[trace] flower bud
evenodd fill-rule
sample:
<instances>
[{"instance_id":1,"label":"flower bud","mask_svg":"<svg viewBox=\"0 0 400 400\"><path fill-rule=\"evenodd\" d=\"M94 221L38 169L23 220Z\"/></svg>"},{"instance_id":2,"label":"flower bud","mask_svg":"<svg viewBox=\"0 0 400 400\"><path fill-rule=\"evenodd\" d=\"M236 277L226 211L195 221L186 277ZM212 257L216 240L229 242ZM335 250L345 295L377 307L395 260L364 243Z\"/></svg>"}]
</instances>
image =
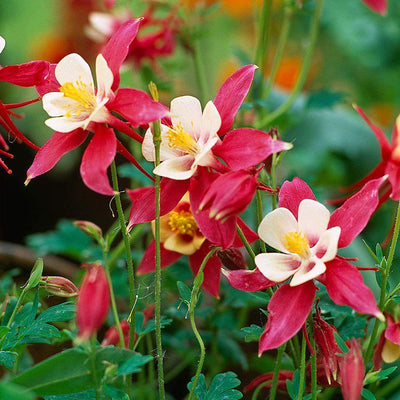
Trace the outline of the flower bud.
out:
<instances>
[{"instance_id":1,"label":"flower bud","mask_svg":"<svg viewBox=\"0 0 400 400\"><path fill-rule=\"evenodd\" d=\"M234 247L230 247L226 249L217 251L217 254L223 265L230 270L246 269L247 267L246 263L242 254L240 250Z\"/></svg>"},{"instance_id":2,"label":"flower bud","mask_svg":"<svg viewBox=\"0 0 400 400\"><path fill-rule=\"evenodd\" d=\"M361 399L361 393L363 388L363 384L365 372L364 363L358 342L355 338L352 338L349 344L349 350L343 359L341 366L341 387L344 400L357 400Z\"/></svg>"},{"instance_id":3,"label":"flower bud","mask_svg":"<svg viewBox=\"0 0 400 400\"><path fill-rule=\"evenodd\" d=\"M118 330L116 326L117 325L114 325L108 329L103 340L101 344L103 346L114 345L118 345L120 341L119 336ZM120 320L121 329L123 334L125 346L127 349L129 342L129 338L130 326L126 319L121 321Z\"/></svg>"},{"instance_id":4,"label":"flower bud","mask_svg":"<svg viewBox=\"0 0 400 400\"><path fill-rule=\"evenodd\" d=\"M218 220L224 220L232 216L242 213L247 207L252 200L257 188L257 183L258 171L254 168L250 168L226 173L218 177L211 185L204 197L199 208L200 210L209 209L209 217Z\"/></svg>"},{"instance_id":5,"label":"flower bud","mask_svg":"<svg viewBox=\"0 0 400 400\"><path fill-rule=\"evenodd\" d=\"M41 279L41 286L47 290L51 294L61 297L73 297L78 295L79 291L77 287L68 279L60 276L43 276Z\"/></svg>"},{"instance_id":6,"label":"flower bud","mask_svg":"<svg viewBox=\"0 0 400 400\"><path fill-rule=\"evenodd\" d=\"M74 221L74 225L78 228L88 236L92 238L97 240L101 238L102 236L102 231L100 227L99 227L95 224L89 221L77 220L79 221Z\"/></svg>"},{"instance_id":7,"label":"flower bud","mask_svg":"<svg viewBox=\"0 0 400 400\"><path fill-rule=\"evenodd\" d=\"M83 280L80 290L77 306L77 322L79 330L79 337L86 339L90 338L102 325L108 313L110 305L110 296L107 278L104 270L100 264L89 264L85 267L89 269Z\"/></svg>"}]
</instances>

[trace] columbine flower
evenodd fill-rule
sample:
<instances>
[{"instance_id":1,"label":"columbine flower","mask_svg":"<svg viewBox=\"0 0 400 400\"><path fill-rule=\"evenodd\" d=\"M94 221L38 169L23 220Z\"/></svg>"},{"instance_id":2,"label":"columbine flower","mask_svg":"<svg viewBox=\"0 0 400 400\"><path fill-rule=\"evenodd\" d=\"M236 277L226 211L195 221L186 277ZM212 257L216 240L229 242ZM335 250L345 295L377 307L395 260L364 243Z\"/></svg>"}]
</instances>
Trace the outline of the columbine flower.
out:
<instances>
[{"instance_id":1,"label":"columbine flower","mask_svg":"<svg viewBox=\"0 0 400 400\"><path fill-rule=\"evenodd\" d=\"M107 177L107 170L118 151L136 166L143 171L140 165L117 138L111 126L140 142L144 139L129 126L137 127L164 117L169 112L163 105L154 101L144 92L127 88L118 89L120 80L119 69L127 54L130 44L136 36L141 19L125 22L111 38L96 60L97 90L95 89L90 69L86 62L77 54L70 54L50 69L50 75L44 83L37 86L38 93L43 96L43 105L52 118L47 120L46 124L56 131L49 141L40 149L27 173L27 183L32 179L52 169L62 156L82 144L88 136L88 130L93 131L94 134L83 156L80 170L83 181L89 188L101 194L110 195L114 194ZM128 122L126 123L113 115L112 111L122 115Z\"/></svg>"},{"instance_id":2,"label":"columbine flower","mask_svg":"<svg viewBox=\"0 0 400 400\"><path fill-rule=\"evenodd\" d=\"M213 155L211 149L219 140L218 132L221 126L221 118L218 111L213 102L208 102L202 113L200 101L197 98L189 96L182 96L172 100L170 110L172 126L161 125L161 164L154 169L155 174L173 179L182 180L188 179L195 173L198 166L203 166L212 167L217 165L217 160ZM143 156L149 161L155 161L155 155L152 129L147 129L142 146Z\"/></svg>"},{"instance_id":3,"label":"columbine flower","mask_svg":"<svg viewBox=\"0 0 400 400\"><path fill-rule=\"evenodd\" d=\"M391 315L385 313L386 321L386 329L382 333L379 340L374 353L374 366L376 370L381 369L382 365L382 361L388 363L392 363L396 361L400 356L400 322L396 322Z\"/></svg>"},{"instance_id":4,"label":"columbine flower","mask_svg":"<svg viewBox=\"0 0 400 400\"><path fill-rule=\"evenodd\" d=\"M279 346L298 332L304 323L312 307L316 293L315 278L325 285L329 296L337 304L350 306L358 312L371 314L378 318L384 319L379 310L372 292L363 282L363 278L357 268L336 254L337 248L347 247L367 224L379 201L378 192L385 178L370 181L364 187L330 215L327 209L321 204L316 202L315 197L311 190L302 180L296 178L291 182L284 182L279 194L279 208L268 215L261 224L259 231L265 241L283 253L271 253L258 255L256 259L257 269L237 272L232 270L229 274L229 281L235 287L242 290L252 291L271 286L274 280L282 282L292 276L291 283L280 286L271 299L268 305L269 316L266 328L260 339L259 353ZM264 282L260 277L261 273L264 277Z\"/></svg>"}]
</instances>

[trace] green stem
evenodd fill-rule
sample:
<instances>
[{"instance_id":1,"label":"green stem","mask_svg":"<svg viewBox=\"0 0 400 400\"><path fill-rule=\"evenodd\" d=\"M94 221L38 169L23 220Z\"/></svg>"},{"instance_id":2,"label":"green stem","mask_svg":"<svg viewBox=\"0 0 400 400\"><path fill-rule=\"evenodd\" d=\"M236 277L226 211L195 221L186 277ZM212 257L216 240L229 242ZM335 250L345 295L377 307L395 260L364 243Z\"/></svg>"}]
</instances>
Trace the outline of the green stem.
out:
<instances>
[{"instance_id":1,"label":"green stem","mask_svg":"<svg viewBox=\"0 0 400 400\"><path fill-rule=\"evenodd\" d=\"M268 46L269 38L270 23L272 12L272 0L264 0L261 12L259 23L258 39L255 58L255 64L259 65L262 73L264 71L264 67L267 50Z\"/></svg>"},{"instance_id":2,"label":"green stem","mask_svg":"<svg viewBox=\"0 0 400 400\"><path fill-rule=\"evenodd\" d=\"M116 201L117 209L121 232L122 233L125 249L128 272L129 293L130 305L130 309L131 315L130 322L129 345L129 349L133 349L132 348L134 344L135 326L135 314L133 311L135 304L135 274L133 266L132 256L130 246L129 235L126 226L125 219L120 196L118 184L117 171L115 161L111 162L111 172L112 176L113 188L116 193L115 197Z\"/></svg>"},{"instance_id":3,"label":"green stem","mask_svg":"<svg viewBox=\"0 0 400 400\"><path fill-rule=\"evenodd\" d=\"M279 377L279 373L280 371L282 358L286 347L286 343L283 344L283 345L279 347L276 361L274 370L274 374L270 394L270 400L274 400L276 396Z\"/></svg>"},{"instance_id":4,"label":"green stem","mask_svg":"<svg viewBox=\"0 0 400 400\"><path fill-rule=\"evenodd\" d=\"M251 398L251 400L257 400L259 394L262 389L266 386L271 384L271 380L264 382L259 385L255 390Z\"/></svg>"},{"instance_id":5,"label":"green stem","mask_svg":"<svg viewBox=\"0 0 400 400\"><path fill-rule=\"evenodd\" d=\"M150 387L148 395L149 396L148 400L155 400L156 398L155 385L154 386L155 381L154 368L154 362L152 359L151 361L148 365L147 371L148 377L148 382ZM152 340L150 335L146 335L145 337L146 341L147 354L151 354L153 350L153 345Z\"/></svg>"},{"instance_id":6,"label":"green stem","mask_svg":"<svg viewBox=\"0 0 400 400\"><path fill-rule=\"evenodd\" d=\"M123 332L121 326L117 308L111 277L109 264L107 254L107 250L104 246L103 251L103 255L106 275L108 282L109 289L110 293L111 305L114 318L119 337L119 340L121 348L125 348L125 344Z\"/></svg>"},{"instance_id":7,"label":"green stem","mask_svg":"<svg viewBox=\"0 0 400 400\"><path fill-rule=\"evenodd\" d=\"M400 227L400 203L399 201L395 219L395 223L393 235L385 268L382 272L382 278L380 296L379 307L382 312L384 311L384 307L386 303L386 288L389 275L394 256L399 235ZM372 357L374 344L377 338L381 321L379 319L375 319L373 330L370 339L365 358L365 363L368 364Z\"/></svg>"},{"instance_id":8,"label":"green stem","mask_svg":"<svg viewBox=\"0 0 400 400\"><path fill-rule=\"evenodd\" d=\"M198 294L199 290L204 278L204 274L203 271L208 261L214 254L214 253L220 249L217 247L211 250L206 256L203 261L194 280L193 290L192 288L190 303L189 306L189 314L191 326L194 334L198 342L200 349L200 356L198 365L191 387L188 400L192 400L193 398L195 389L203 366L205 358L205 346L200 334L199 333L196 326L194 314L198 299Z\"/></svg>"},{"instance_id":9,"label":"green stem","mask_svg":"<svg viewBox=\"0 0 400 400\"><path fill-rule=\"evenodd\" d=\"M277 208L278 198L276 191L277 185L277 174L276 170L277 166L277 155L275 152L272 156L271 173L271 187L274 191L274 193L272 193L272 209L274 210ZM275 140L277 135L273 135L273 139Z\"/></svg>"},{"instance_id":10,"label":"green stem","mask_svg":"<svg viewBox=\"0 0 400 400\"><path fill-rule=\"evenodd\" d=\"M304 391L305 383L305 367L306 361L305 363L306 347L306 339L303 334L303 336L301 350L301 356L300 371L300 375L299 390L297 400L302 400Z\"/></svg>"},{"instance_id":11,"label":"green stem","mask_svg":"<svg viewBox=\"0 0 400 400\"><path fill-rule=\"evenodd\" d=\"M6 326L8 328L10 328L14 319L23 300L27 292L26 287L24 287L13 310L13 311Z\"/></svg>"},{"instance_id":12,"label":"green stem","mask_svg":"<svg viewBox=\"0 0 400 400\"><path fill-rule=\"evenodd\" d=\"M292 7L286 4L284 10L284 16L283 23L279 38L272 68L266 85L263 90L261 98L266 99L269 95L271 91L283 56L284 50L289 34L292 18Z\"/></svg>"},{"instance_id":13,"label":"green stem","mask_svg":"<svg viewBox=\"0 0 400 400\"><path fill-rule=\"evenodd\" d=\"M203 62L201 55L200 43L199 38L193 38L193 57L195 69L196 76L199 87L201 99L204 105L208 99L208 85Z\"/></svg>"},{"instance_id":14,"label":"green stem","mask_svg":"<svg viewBox=\"0 0 400 400\"><path fill-rule=\"evenodd\" d=\"M286 112L292 105L301 91L305 83L311 64L312 57L318 34L319 23L322 12L323 4L323 0L317 0L317 2L310 30L307 50L304 57L303 64L298 79L293 90L285 102L279 107L259 122L256 126L258 128L262 128L268 126L277 118Z\"/></svg>"},{"instance_id":15,"label":"green stem","mask_svg":"<svg viewBox=\"0 0 400 400\"><path fill-rule=\"evenodd\" d=\"M262 195L260 190L257 190L256 192L257 206L257 217L258 225L260 225L260 224L263 219L263 212ZM266 253L266 244L262 241L264 240L260 239L260 243L261 251L264 253Z\"/></svg>"},{"instance_id":16,"label":"green stem","mask_svg":"<svg viewBox=\"0 0 400 400\"><path fill-rule=\"evenodd\" d=\"M96 347L97 343L96 334L94 334L91 340L90 359L91 362L92 376L93 383L96 395L96 400L100 400L101 398L101 392L100 390L98 378L96 364Z\"/></svg>"},{"instance_id":17,"label":"green stem","mask_svg":"<svg viewBox=\"0 0 400 400\"><path fill-rule=\"evenodd\" d=\"M316 354L316 350L314 337L314 333L313 331L311 336L310 334L310 340L312 347L314 351L314 356L312 353L311 356L311 393L312 395L311 400L317 400L317 367ZM312 322L310 325L312 330Z\"/></svg>"},{"instance_id":18,"label":"green stem","mask_svg":"<svg viewBox=\"0 0 400 400\"><path fill-rule=\"evenodd\" d=\"M300 363L298 358L298 354L295 347L293 339L292 339L288 341L291 353L294 366L297 369L299 367Z\"/></svg>"},{"instance_id":19,"label":"green stem","mask_svg":"<svg viewBox=\"0 0 400 400\"><path fill-rule=\"evenodd\" d=\"M250 257L251 257L253 261L255 257L255 254L239 225L237 225L237 232L240 238L248 253Z\"/></svg>"}]
</instances>

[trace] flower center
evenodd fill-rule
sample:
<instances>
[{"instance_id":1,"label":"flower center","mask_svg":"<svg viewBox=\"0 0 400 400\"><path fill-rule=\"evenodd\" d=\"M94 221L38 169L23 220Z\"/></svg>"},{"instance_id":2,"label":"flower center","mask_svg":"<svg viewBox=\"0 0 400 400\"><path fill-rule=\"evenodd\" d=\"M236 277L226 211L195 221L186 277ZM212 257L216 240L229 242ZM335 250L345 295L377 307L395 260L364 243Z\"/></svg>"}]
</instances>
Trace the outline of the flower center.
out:
<instances>
[{"instance_id":1,"label":"flower center","mask_svg":"<svg viewBox=\"0 0 400 400\"><path fill-rule=\"evenodd\" d=\"M179 124L168 130L167 137L169 141L168 145L172 148L176 149L188 154L195 155L200 151L199 146L190 134L185 131L181 124Z\"/></svg>"},{"instance_id":2,"label":"flower center","mask_svg":"<svg viewBox=\"0 0 400 400\"><path fill-rule=\"evenodd\" d=\"M92 88L87 86L84 82L78 80L74 82L76 83L68 82L61 86L59 90L64 94L64 96L69 98L79 103L75 106L67 106L71 109L66 114L67 117L71 117L71 115L78 116L83 113L90 113L96 107L97 101Z\"/></svg>"},{"instance_id":3,"label":"flower center","mask_svg":"<svg viewBox=\"0 0 400 400\"><path fill-rule=\"evenodd\" d=\"M309 246L308 241L306 236L303 232L295 231L291 231L283 236L283 241L286 248L289 252L297 254L302 258L307 258L309 255Z\"/></svg>"},{"instance_id":4,"label":"flower center","mask_svg":"<svg viewBox=\"0 0 400 400\"><path fill-rule=\"evenodd\" d=\"M182 210L183 211L173 211L169 213L169 219L168 224L172 231L177 231L181 234L189 235L193 237L198 229L196 222L190 211L186 211Z\"/></svg>"}]
</instances>

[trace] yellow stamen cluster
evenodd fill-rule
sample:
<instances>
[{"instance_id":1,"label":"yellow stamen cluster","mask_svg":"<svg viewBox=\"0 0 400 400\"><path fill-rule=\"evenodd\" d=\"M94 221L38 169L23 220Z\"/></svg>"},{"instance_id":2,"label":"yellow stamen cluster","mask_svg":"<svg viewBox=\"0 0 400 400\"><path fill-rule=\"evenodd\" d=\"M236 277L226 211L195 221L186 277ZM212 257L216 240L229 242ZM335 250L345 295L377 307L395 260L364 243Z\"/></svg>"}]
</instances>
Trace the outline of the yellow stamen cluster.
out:
<instances>
[{"instance_id":1,"label":"yellow stamen cluster","mask_svg":"<svg viewBox=\"0 0 400 400\"><path fill-rule=\"evenodd\" d=\"M177 231L181 234L189 235L193 237L195 234L197 229L197 225L194 218L191 213L192 212L186 211L172 211L169 215L169 219L168 224L172 231Z\"/></svg>"},{"instance_id":2,"label":"yellow stamen cluster","mask_svg":"<svg viewBox=\"0 0 400 400\"><path fill-rule=\"evenodd\" d=\"M78 103L76 107L70 106L71 110L66 113L66 117L71 117L71 114L78 116L84 112L87 113L92 111L96 106L96 98L92 89L87 86L84 82L78 80L74 82L76 83L68 82L61 86L59 90L65 95L63 96L70 98Z\"/></svg>"},{"instance_id":3,"label":"yellow stamen cluster","mask_svg":"<svg viewBox=\"0 0 400 400\"><path fill-rule=\"evenodd\" d=\"M199 152L199 146L193 138L189 133L185 131L181 124L179 124L168 130L167 134L166 134L169 141L168 145L172 148L179 150L188 154L195 155Z\"/></svg>"},{"instance_id":4,"label":"yellow stamen cluster","mask_svg":"<svg viewBox=\"0 0 400 400\"><path fill-rule=\"evenodd\" d=\"M306 258L309 254L309 246L308 241L306 236L303 232L295 231L291 231L283 236L283 241L286 248L289 252L297 254L302 258Z\"/></svg>"}]
</instances>

